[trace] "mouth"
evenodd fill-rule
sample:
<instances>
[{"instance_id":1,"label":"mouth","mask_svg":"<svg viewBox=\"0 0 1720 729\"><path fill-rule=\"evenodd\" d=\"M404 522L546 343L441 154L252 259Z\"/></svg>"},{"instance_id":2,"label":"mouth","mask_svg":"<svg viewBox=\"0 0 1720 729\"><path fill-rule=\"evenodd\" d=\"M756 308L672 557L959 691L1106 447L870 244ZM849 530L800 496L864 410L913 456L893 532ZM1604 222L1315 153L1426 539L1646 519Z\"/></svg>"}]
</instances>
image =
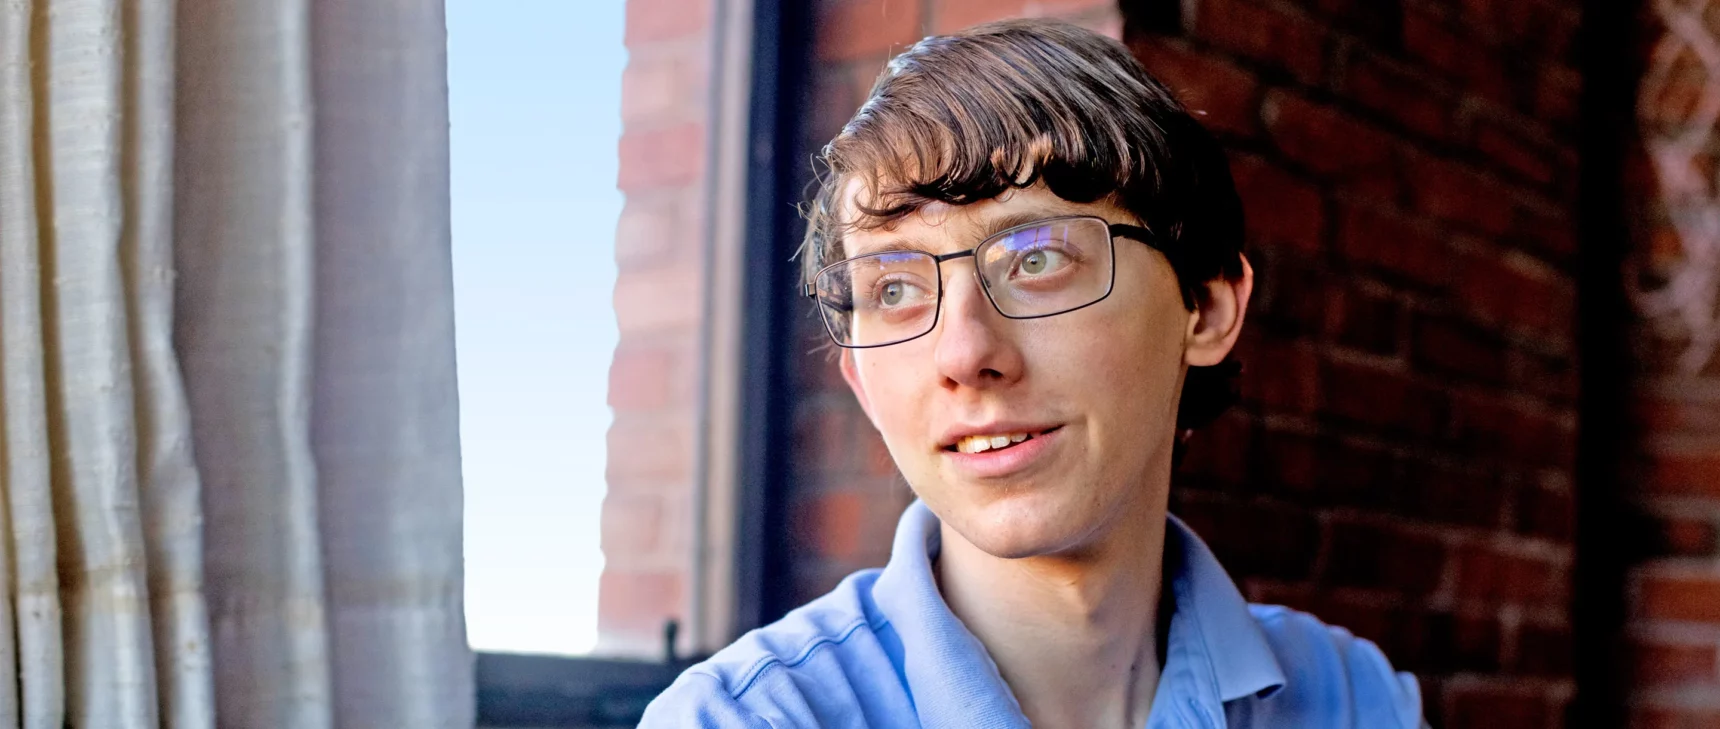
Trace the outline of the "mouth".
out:
<instances>
[{"instance_id":1,"label":"mouth","mask_svg":"<svg viewBox=\"0 0 1720 729\"><path fill-rule=\"evenodd\" d=\"M1063 426L1056 426L1048 429L1037 431L1024 431L969 435L942 447L945 452L969 454L975 454L996 451L1002 451L1014 448L1037 437L1047 435L1060 429Z\"/></svg>"}]
</instances>

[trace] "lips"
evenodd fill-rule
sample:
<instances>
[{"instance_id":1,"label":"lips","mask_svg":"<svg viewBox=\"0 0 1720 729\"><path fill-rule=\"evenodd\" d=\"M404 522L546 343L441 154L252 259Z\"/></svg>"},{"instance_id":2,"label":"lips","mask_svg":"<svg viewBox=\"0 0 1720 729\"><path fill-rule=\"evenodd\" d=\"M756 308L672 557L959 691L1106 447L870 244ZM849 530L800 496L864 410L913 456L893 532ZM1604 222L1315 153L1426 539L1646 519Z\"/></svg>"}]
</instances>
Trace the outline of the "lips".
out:
<instances>
[{"instance_id":1,"label":"lips","mask_svg":"<svg viewBox=\"0 0 1720 729\"><path fill-rule=\"evenodd\" d=\"M943 461L959 478L986 481L1010 479L1047 464L1056 451L1056 443L1063 435L1063 426L1044 428L999 427L995 432L969 432L953 438L942 450Z\"/></svg>"},{"instance_id":2,"label":"lips","mask_svg":"<svg viewBox=\"0 0 1720 729\"><path fill-rule=\"evenodd\" d=\"M947 452L974 454L1007 449L1051 432L1062 426L1040 427L1012 427L1000 425L982 429L967 429L945 439L942 449Z\"/></svg>"}]
</instances>

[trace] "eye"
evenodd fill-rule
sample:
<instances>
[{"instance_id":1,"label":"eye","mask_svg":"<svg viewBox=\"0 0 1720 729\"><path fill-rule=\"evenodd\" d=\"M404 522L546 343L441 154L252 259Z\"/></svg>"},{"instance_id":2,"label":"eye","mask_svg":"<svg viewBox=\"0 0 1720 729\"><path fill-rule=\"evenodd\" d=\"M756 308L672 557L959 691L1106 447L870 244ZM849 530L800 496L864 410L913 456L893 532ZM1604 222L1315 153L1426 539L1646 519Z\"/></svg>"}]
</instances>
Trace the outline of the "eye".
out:
<instances>
[{"instance_id":1,"label":"eye","mask_svg":"<svg viewBox=\"0 0 1720 729\"><path fill-rule=\"evenodd\" d=\"M901 279L879 281L874 290L874 297L878 305L882 308L900 307L913 304L928 298L926 289L914 282Z\"/></svg>"},{"instance_id":2,"label":"eye","mask_svg":"<svg viewBox=\"0 0 1720 729\"><path fill-rule=\"evenodd\" d=\"M881 301L886 305L890 306L899 305L905 294L905 286L900 282L888 282L883 287L880 296Z\"/></svg>"},{"instance_id":3,"label":"eye","mask_svg":"<svg viewBox=\"0 0 1720 729\"><path fill-rule=\"evenodd\" d=\"M1038 276L1057 271L1069 263L1069 258L1062 252L1047 248L1038 248L1023 253L1017 258L1016 267L1016 273L1027 276Z\"/></svg>"}]
</instances>

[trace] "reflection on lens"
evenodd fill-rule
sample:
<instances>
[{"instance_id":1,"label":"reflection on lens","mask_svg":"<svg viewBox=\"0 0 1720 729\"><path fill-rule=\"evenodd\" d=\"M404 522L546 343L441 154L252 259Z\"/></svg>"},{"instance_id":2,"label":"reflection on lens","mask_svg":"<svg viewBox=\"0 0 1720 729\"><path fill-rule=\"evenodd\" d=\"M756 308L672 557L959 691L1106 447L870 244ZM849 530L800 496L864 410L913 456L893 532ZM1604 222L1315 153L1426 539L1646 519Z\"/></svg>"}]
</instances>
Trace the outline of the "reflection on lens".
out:
<instances>
[{"instance_id":1,"label":"reflection on lens","mask_svg":"<svg viewBox=\"0 0 1720 729\"><path fill-rule=\"evenodd\" d=\"M978 254L987 291L998 310L1006 316L1020 318L1046 316L1082 307L1104 298L1110 291L1113 265L1111 242L1106 224L1101 220L1085 218L1068 218L1010 230L985 242Z\"/></svg>"}]
</instances>

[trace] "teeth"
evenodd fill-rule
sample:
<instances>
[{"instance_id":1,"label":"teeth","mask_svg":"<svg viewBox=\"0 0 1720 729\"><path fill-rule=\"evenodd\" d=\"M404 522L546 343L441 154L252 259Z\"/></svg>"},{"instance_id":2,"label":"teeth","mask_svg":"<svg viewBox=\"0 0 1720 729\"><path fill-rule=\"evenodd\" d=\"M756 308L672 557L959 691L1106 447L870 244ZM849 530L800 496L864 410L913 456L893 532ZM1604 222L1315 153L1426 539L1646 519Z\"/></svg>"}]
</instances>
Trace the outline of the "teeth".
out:
<instances>
[{"instance_id":1,"label":"teeth","mask_svg":"<svg viewBox=\"0 0 1720 729\"><path fill-rule=\"evenodd\" d=\"M1033 435L1026 433L1012 433L1008 434L970 436L959 440L955 447L959 452L973 454L1001 448L1030 439Z\"/></svg>"}]
</instances>

